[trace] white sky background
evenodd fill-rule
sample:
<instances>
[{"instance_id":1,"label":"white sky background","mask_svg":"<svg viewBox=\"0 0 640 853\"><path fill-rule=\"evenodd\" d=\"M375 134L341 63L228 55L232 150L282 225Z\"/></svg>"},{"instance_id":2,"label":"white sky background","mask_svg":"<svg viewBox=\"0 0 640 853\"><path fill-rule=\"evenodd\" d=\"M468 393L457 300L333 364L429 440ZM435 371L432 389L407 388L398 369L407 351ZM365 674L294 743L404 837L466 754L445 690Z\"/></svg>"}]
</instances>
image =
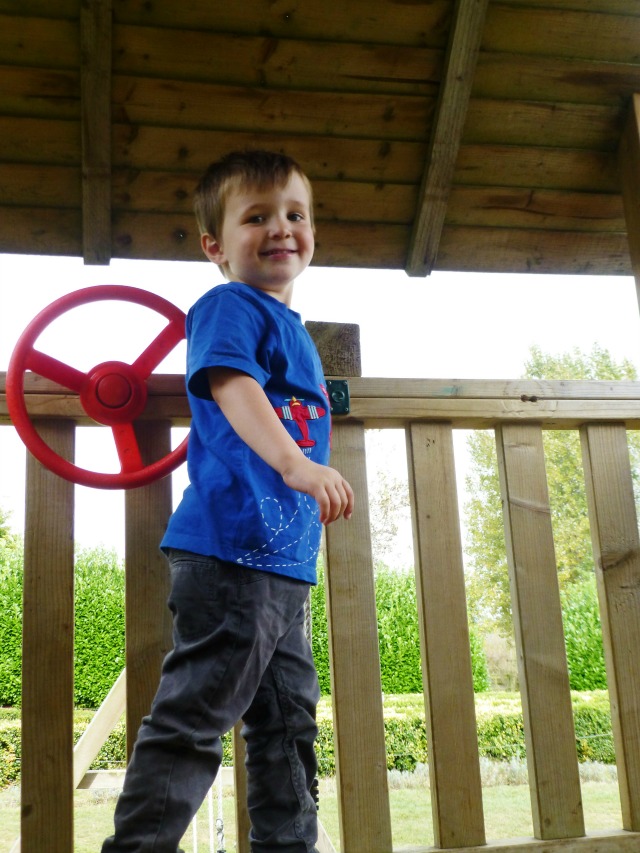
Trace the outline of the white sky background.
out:
<instances>
[{"instance_id":1,"label":"white sky background","mask_svg":"<svg viewBox=\"0 0 640 853\"><path fill-rule=\"evenodd\" d=\"M547 353L561 353L576 347L589 352L595 343L609 350L616 360L628 358L640 372L640 317L633 278L628 277L556 276L435 273L426 279L410 278L400 271L325 269L312 267L297 281L293 307L307 320L359 323L364 376L509 379L521 376L531 345L538 344ZM6 371L13 347L24 329L37 313L64 293L99 284L128 285L157 293L186 311L205 290L222 280L216 267L208 263L113 261L109 267L85 267L80 259L0 255L0 370ZM121 302L103 302L76 309L55 321L37 342L37 347L85 371L104 360L132 360L166 323L153 311ZM75 540L83 546L103 544L123 552L123 493L77 487ZM10 511L14 529L23 532L25 450L13 427L0 427L0 507ZM97 470L111 470L104 459L116 456L108 428L87 428L80 430L77 442L78 465ZM402 471L404 449L401 440L384 445L381 456ZM184 343L159 367L159 372L183 372ZM456 441L459 479L464 472L464 442ZM176 501L186 483L183 470L173 477Z\"/></svg>"}]
</instances>

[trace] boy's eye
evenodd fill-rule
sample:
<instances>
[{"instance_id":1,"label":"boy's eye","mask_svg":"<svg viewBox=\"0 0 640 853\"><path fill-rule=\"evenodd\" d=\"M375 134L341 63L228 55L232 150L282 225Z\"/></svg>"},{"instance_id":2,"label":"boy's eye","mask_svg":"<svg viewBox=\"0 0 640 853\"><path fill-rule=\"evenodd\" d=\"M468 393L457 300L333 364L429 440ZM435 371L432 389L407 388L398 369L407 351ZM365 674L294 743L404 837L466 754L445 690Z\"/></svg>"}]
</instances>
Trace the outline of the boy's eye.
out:
<instances>
[{"instance_id":1,"label":"boy's eye","mask_svg":"<svg viewBox=\"0 0 640 853\"><path fill-rule=\"evenodd\" d=\"M256 224L260 224L265 221L264 220L264 216L260 214L256 214L254 215L250 216L248 221L251 223Z\"/></svg>"},{"instance_id":2,"label":"boy's eye","mask_svg":"<svg viewBox=\"0 0 640 853\"><path fill-rule=\"evenodd\" d=\"M299 213L290 213L288 216L289 221L298 222L303 220L303 215Z\"/></svg>"}]
</instances>

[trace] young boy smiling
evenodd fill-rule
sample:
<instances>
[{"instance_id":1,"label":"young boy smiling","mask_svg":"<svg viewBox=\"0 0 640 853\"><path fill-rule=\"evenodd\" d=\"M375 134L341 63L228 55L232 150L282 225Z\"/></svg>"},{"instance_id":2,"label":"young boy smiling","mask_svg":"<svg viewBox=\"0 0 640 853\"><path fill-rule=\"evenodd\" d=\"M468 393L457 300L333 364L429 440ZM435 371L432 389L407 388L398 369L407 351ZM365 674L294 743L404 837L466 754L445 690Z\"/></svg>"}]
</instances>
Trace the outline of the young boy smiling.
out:
<instances>
[{"instance_id":1,"label":"young boy smiling","mask_svg":"<svg viewBox=\"0 0 640 853\"><path fill-rule=\"evenodd\" d=\"M192 415L188 457L190 483L169 523L161 545L170 563L174 646L164 662L160 684L149 715L142 722L115 815L115 835L105 841L102 853L176 853L180 840L215 777L222 759L220 736L242 718L246 743L251 846L254 853L309 853L315 849L318 816L311 790L316 773L315 712L320 690L304 626L304 604L313 583L322 525L353 514L353 492L339 472L329 466L330 408L319 358L298 314L290 309L294 280L309 265L315 248L311 185L297 163L285 155L262 151L233 152L210 166L196 189L195 207L204 255L222 269L229 283L215 287L194 304L187 318L187 389Z\"/></svg>"}]
</instances>

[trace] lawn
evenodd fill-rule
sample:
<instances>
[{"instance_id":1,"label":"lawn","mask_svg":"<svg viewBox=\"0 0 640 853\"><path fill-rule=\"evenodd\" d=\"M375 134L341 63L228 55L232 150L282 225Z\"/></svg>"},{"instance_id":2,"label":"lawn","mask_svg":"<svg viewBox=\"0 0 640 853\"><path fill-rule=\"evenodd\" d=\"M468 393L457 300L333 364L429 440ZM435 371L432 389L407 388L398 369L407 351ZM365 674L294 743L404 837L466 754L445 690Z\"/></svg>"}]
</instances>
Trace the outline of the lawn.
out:
<instances>
[{"instance_id":1,"label":"lawn","mask_svg":"<svg viewBox=\"0 0 640 853\"><path fill-rule=\"evenodd\" d=\"M390 798L394 849L410 846L433 845L430 794L424 771L413 774L390 774ZM532 828L528 786L521 784L494 784L483 788L484 807L487 839L491 840L532 836ZM78 791L75 795L75 853L98 853L102 839L111 831L115 794L107 791ZM621 828L620 806L617 783L604 776L602 781L582 781L582 790L587 832ZM17 836L19 825L19 793L16 786L0 791L0 850L9 852ZM339 836L335 779L321 781L320 804L320 820L334 844L339 850ZM225 847L231 853L235 850L234 806L231 789L225 789L223 804ZM198 818L198 852L209 851L208 807L205 803ZM194 853L193 836L189 832L182 845L187 853ZM213 801L214 817L217 816L217 802ZM214 851L219 848L214 835Z\"/></svg>"}]
</instances>

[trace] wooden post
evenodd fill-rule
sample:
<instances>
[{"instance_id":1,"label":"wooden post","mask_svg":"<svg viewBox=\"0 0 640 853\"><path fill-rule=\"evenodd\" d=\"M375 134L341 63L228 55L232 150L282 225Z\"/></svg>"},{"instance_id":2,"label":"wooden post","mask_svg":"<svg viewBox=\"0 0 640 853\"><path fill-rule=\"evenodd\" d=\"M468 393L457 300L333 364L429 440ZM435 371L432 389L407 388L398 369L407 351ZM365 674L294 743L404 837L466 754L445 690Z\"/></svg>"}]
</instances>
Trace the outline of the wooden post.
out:
<instances>
[{"instance_id":1,"label":"wooden post","mask_svg":"<svg viewBox=\"0 0 640 853\"><path fill-rule=\"evenodd\" d=\"M559 591L541 429L538 424L500 426L496 433L513 613L521 690L534 829L537 839L582 837L585 832Z\"/></svg>"},{"instance_id":2,"label":"wooden post","mask_svg":"<svg viewBox=\"0 0 640 853\"><path fill-rule=\"evenodd\" d=\"M621 186L627 230L629 250L639 303L640 303L640 94L634 94L625 127L621 140L619 151L619 159Z\"/></svg>"},{"instance_id":3,"label":"wooden post","mask_svg":"<svg viewBox=\"0 0 640 853\"><path fill-rule=\"evenodd\" d=\"M340 520L326 527L326 586L331 670L341 847L343 853L388 853L392 848L379 653L365 460L364 427L358 422L341 422L336 417L333 422L333 446L331 462L353 486L357 503L354 517L349 521ZM318 346L326 375L350 376L360 372L358 327L333 324L314 324L310 329Z\"/></svg>"},{"instance_id":4,"label":"wooden post","mask_svg":"<svg viewBox=\"0 0 640 853\"><path fill-rule=\"evenodd\" d=\"M130 755L142 717L148 713L159 682L162 661L172 646L171 619L167 604L169 585L168 563L158 548L172 510L171 477L166 477L145 487L127 490L125 497L126 629L127 710L127 748ZM139 445L150 458L159 459L171 450L169 422L144 422L136 425Z\"/></svg>"},{"instance_id":5,"label":"wooden post","mask_svg":"<svg viewBox=\"0 0 640 853\"><path fill-rule=\"evenodd\" d=\"M247 776L245 763L246 751L246 746L241 734L242 723L238 722L233 730L234 780L236 831L236 853L250 853L250 844L249 840L250 822L247 801Z\"/></svg>"},{"instance_id":6,"label":"wooden post","mask_svg":"<svg viewBox=\"0 0 640 853\"><path fill-rule=\"evenodd\" d=\"M415 548L417 595L421 642L434 832L436 847L451 848L485 844L485 836L469 635L451 426L446 423L416 424L411 425L407 433L409 477Z\"/></svg>"},{"instance_id":7,"label":"wooden post","mask_svg":"<svg viewBox=\"0 0 640 853\"><path fill-rule=\"evenodd\" d=\"M623 820L625 830L640 832L640 545L625 425L591 425L583 427L581 433L585 474L602 627Z\"/></svg>"},{"instance_id":8,"label":"wooden post","mask_svg":"<svg viewBox=\"0 0 640 853\"><path fill-rule=\"evenodd\" d=\"M21 792L22 798L21 853L73 853L73 731L74 555L73 528L74 486L43 467L31 454L27 454L26 520L25 529L23 643ZM41 437L56 453L71 461L74 455L75 425L68 421L43 421L37 426Z\"/></svg>"}]
</instances>

